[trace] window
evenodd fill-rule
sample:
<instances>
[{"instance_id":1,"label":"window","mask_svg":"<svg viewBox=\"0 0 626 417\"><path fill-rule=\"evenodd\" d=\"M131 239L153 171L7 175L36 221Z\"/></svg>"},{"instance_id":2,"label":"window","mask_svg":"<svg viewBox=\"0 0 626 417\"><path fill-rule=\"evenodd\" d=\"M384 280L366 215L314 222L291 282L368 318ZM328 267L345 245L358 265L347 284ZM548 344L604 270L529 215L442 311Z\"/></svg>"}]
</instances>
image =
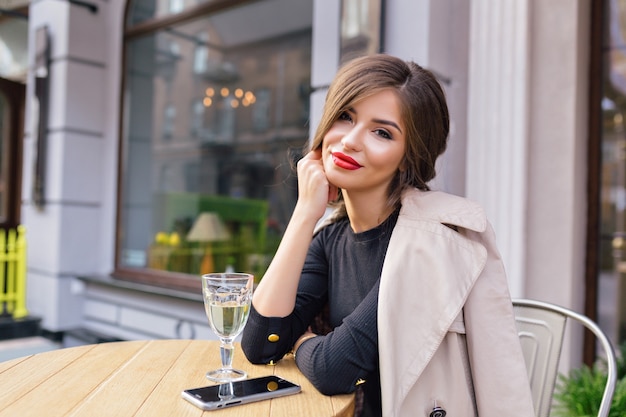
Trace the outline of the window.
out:
<instances>
[{"instance_id":1,"label":"window","mask_svg":"<svg viewBox=\"0 0 626 417\"><path fill-rule=\"evenodd\" d=\"M360 55L365 55L379 52L381 45L381 40L382 30L381 26L382 0L341 0L341 7L340 42L340 60L343 62Z\"/></svg>"},{"instance_id":2,"label":"window","mask_svg":"<svg viewBox=\"0 0 626 417\"><path fill-rule=\"evenodd\" d=\"M192 102L192 112L191 129L190 133L194 136L203 137L204 133L204 128L205 108L204 99L197 99Z\"/></svg>"},{"instance_id":3,"label":"window","mask_svg":"<svg viewBox=\"0 0 626 417\"><path fill-rule=\"evenodd\" d=\"M126 20L128 28L147 22L162 18L166 18L198 7L199 6L224 5L233 0L169 0L165 1L145 0L130 0Z\"/></svg>"},{"instance_id":4,"label":"window","mask_svg":"<svg viewBox=\"0 0 626 417\"><path fill-rule=\"evenodd\" d=\"M207 67L209 56L209 45L208 47L209 34L205 32L201 32L196 36L197 42L195 48L194 54L194 58L193 69L195 74L205 74L208 68Z\"/></svg>"},{"instance_id":5,"label":"window","mask_svg":"<svg viewBox=\"0 0 626 417\"><path fill-rule=\"evenodd\" d=\"M173 14L181 12L185 8L185 4L184 0L169 0L169 12Z\"/></svg>"},{"instance_id":6,"label":"window","mask_svg":"<svg viewBox=\"0 0 626 417\"><path fill-rule=\"evenodd\" d=\"M121 145L116 275L121 278L151 282L171 287L197 288L201 273L225 270L227 266L261 277L273 255L294 207L297 193L292 163L308 140L309 98L310 73L312 0L268 0L244 2L241 6L227 8L210 6L221 2L208 2L188 19L163 19L161 26L156 18L146 31L129 25L125 38L124 108ZM131 3L126 22L141 22L144 10L151 9L146 0L137 0L141 7Z\"/></svg>"},{"instance_id":7,"label":"window","mask_svg":"<svg viewBox=\"0 0 626 417\"><path fill-rule=\"evenodd\" d=\"M163 126L162 130L163 132L163 137L166 139L171 139L174 135L174 127L176 119L176 108L173 104L169 104L164 107Z\"/></svg>"}]
</instances>

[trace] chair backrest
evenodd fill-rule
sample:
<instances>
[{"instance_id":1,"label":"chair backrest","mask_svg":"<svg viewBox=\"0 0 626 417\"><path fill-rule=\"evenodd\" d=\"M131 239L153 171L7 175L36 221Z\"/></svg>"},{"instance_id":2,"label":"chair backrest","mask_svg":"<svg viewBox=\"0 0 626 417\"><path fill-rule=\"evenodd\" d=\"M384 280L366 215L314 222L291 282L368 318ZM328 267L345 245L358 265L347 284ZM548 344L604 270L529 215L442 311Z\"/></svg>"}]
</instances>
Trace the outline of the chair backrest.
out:
<instances>
[{"instance_id":1,"label":"chair backrest","mask_svg":"<svg viewBox=\"0 0 626 417\"><path fill-rule=\"evenodd\" d=\"M598 417L608 417L617 379L615 353L611 343L605 334L596 323L585 316L563 307L540 301L524 299L514 299L513 303L516 322L529 377L536 417L549 417L553 394L558 373L558 366L566 323L569 319L573 319L594 333L605 352L607 363L607 381L598 413Z\"/></svg>"}]
</instances>

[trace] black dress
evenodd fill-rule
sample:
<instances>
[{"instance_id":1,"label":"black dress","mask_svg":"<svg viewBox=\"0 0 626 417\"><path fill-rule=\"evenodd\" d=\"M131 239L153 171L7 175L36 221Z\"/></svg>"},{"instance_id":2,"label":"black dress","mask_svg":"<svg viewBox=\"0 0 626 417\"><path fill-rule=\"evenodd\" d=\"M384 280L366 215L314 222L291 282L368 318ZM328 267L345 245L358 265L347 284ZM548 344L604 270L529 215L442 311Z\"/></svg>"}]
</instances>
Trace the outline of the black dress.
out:
<instances>
[{"instance_id":1,"label":"black dress","mask_svg":"<svg viewBox=\"0 0 626 417\"><path fill-rule=\"evenodd\" d=\"M346 217L324 228L315 236L309 249L299 284L295 308L291 314L283 318L261 316L253 307L242 337L242 349L251 363L263 363L276 362L291 350L296 340L311 326L316 333L325 335L306 340L298 350L296 360L297 366L320 392L329 395L351 393L358 387L362 392L363 403L358 415L365 417L381 415L381 399L378 355L377 304L381 270L391 234L398 217L398 209L389 218L376 228L360 233L353 232ZM320 329L320 321L329 326L328 330Z\"/></svg>"}]
</instances>

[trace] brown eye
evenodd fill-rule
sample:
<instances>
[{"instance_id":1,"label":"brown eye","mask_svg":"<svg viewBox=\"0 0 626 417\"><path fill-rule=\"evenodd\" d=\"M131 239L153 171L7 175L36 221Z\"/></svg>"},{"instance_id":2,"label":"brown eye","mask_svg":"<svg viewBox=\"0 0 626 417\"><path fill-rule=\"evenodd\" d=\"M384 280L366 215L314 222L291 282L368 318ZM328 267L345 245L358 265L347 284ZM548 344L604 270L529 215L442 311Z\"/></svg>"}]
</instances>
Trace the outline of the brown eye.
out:
<instances>
[{"instance_id":1,"label":"brown eye","mask_svg":"<svg viewBox=\"0 0 626 417\"><path fill-rule=\"evenodd\" d=\"M375 132L374 133L381 137L385 139L393 139L392 135L387 131L383 129L377 129L373 131Z\"/></svg>"},{"instance_id":2,"label":"brown eye","mask_svg":"<svg viewBox=\"0 0 626 417\"><path fill-rule=\"evenodd\" d=\"M339 115L338 120L348 121L350 122L352 121L352 117L346 110Z\"/></svg>"}]
</instances>

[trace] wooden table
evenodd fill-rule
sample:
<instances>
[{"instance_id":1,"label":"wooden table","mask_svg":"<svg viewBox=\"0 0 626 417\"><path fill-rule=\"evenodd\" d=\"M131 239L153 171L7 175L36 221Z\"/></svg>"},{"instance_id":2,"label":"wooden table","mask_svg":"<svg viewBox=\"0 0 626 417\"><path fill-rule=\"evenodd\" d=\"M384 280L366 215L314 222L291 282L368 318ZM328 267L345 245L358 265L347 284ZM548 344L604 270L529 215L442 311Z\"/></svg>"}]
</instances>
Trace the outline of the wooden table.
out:
<instances>
[{"instance_id":1,"label":"wooden table","mask_svg":"<svg viewBox=\"0 0 626 417\"><path fill-rule=\"evenodd\" d=\"M191 340L154 340L107 343L55 350L0 363L0 416L89 416L116 416L182 417L186 416L223 417L228 416L247 417L352 416L354 408L353 395L325 396L319 393L298 370L292 357L287 356L275 366L250 364L237 344L233 365L248 372L249 377L276 374L302 386L302 393L215 411L203 411L180 397L183 390L212 384L203 376L207 370L219 367L219 342Z\"/></svg>"}]
</instances>

